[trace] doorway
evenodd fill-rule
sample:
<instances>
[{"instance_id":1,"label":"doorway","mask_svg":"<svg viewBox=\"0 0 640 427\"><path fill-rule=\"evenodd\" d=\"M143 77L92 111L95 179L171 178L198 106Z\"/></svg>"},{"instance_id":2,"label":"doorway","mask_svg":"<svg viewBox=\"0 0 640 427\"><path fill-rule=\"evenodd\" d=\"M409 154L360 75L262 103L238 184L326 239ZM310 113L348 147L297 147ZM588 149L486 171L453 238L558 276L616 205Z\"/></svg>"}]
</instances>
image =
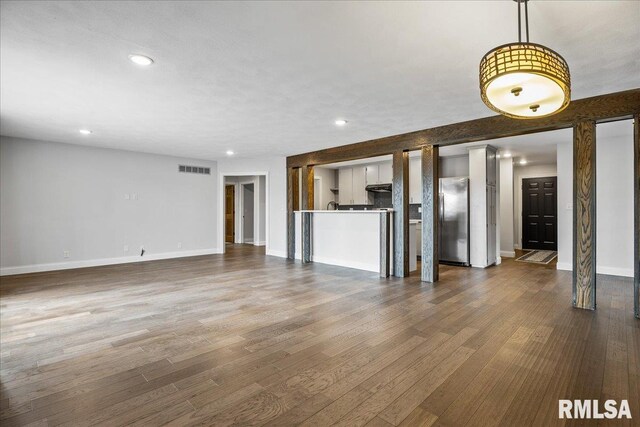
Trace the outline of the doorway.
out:
<instances>
[{"instance_id":1,"label":"doorway","mask_svg":"<svg viewBox=\"0 0 640 427\"><path fill-rule=\"evenodd\" d=\"M250 174L220 174L219 198L220 204L218 218L218 244L224 254L233 245L240 247L240 245L262 247L262 253L268 252L269 198L269 178L266 172Z\"/></svg>"},{"instance_id":2,"label":"doorway","mask_svg":"<svg viewBox=\"0 0 640 427\"><path fill-rule=\"evenodd\" d=\"M522 243L523 249L535 249L557 251L557 177L544 177L540 178L524 178L522 181Z\"/></svg>"},{"instance_id":3,"label":"doorway","mask_svg":"<svg viewBox=\"0 0 640 427\"><path fill-rule=\"evenodd\" d=\"M254 244L254 183L242 184L242 233L243 243L247 243Z\"/></svg>"},{"instance_id":4,"label":"doorway","mask_svg":"<svg viewBox=\"0 0 640 427\"><path fill-rule=\"evenodd\" d=\"M235 241L235 185L226 185L225 188L225 243L229 244L233 244Z\"/></svg>"}]
</instances>

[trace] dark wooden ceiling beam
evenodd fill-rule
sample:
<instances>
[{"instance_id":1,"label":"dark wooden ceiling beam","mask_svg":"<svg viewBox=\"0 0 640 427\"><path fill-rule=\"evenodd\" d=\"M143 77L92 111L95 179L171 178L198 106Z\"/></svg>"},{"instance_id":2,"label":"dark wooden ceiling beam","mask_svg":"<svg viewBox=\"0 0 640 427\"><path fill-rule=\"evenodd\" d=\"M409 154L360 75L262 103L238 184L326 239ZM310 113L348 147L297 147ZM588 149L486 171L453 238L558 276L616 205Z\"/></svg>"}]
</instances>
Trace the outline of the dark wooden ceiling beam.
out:
<instances>
[{"instance_id":1,"label":"dark wooden ceiling beam","mask_svg":"<svg viewBox=\"0 0 640 427\"><path fill-rule=\"evenodd\" d=\"M309 165L318 165L391 154L399 150L416 150L426 145L444 146L534 133L569 128L582 121L589 120L599 123L622 119L629 119L640 112L640 88L576 100L575 100L563 111L555 115L539 119L525 120L518 120L499 115L463 122L392 136L287 157L287 167L299 167Z\"/></svg>"}]
</instances>

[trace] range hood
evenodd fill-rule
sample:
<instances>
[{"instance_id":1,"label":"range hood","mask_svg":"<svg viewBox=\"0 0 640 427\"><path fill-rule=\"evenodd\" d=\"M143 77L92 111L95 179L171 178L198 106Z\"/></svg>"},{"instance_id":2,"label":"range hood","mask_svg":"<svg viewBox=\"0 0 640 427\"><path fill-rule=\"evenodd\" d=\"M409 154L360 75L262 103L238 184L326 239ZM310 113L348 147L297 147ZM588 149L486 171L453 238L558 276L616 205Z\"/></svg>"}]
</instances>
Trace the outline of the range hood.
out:
<instances>
[{"instance_id":1,"label":"range hood","mask_svg":"<svg viewBox=\"0 0 640 427\"><path fill-rule=\"evenodd\" d=\"M392 191L392 184L390 183L388 184L378 184L368 185L365 187L366 191L372 192L387 193Z\"/></svg>"}]
</instances>

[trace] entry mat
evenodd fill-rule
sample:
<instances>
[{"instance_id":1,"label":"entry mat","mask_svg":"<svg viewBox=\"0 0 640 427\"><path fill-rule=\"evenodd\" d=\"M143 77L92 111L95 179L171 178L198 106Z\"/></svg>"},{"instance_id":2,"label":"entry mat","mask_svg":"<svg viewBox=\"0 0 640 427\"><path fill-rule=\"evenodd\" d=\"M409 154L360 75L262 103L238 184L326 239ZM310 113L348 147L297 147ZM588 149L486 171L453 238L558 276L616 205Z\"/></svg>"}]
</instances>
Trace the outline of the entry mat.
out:
<instances>
[{"instance_id":1,"label":"entry mat","mask_svg":"<svg viewBox=\"0 0 640 427\"><path fill-rule=\"evenodd\" d=\"M516 259L516 261L533 263L540 264L548 264L557 257L557 251L541 250L533 250L523 255Z\"/></svg>"}]
</instances>

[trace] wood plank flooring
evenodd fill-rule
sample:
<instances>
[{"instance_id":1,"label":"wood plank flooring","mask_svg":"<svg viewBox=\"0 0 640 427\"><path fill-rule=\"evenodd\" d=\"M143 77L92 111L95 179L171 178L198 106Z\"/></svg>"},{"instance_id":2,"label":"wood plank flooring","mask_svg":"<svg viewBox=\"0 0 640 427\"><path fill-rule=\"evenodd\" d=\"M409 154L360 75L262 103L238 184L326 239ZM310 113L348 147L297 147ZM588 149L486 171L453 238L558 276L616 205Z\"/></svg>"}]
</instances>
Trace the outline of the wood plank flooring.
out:
<instances>
[{"instance_id":1,"label":"wood plank flooring","mask_svg":"<svg viewBox=\"0 0 640 427\"><path fill-rule=\"evenodd\" d=\"M382 279L371 273L316 264L306 265L264 255L264 249L250 246L231 246L227 254L1 278L0 290L1 316L0 423L5 426L235 425L456 426L596 425L595 421L558 420L558 399L629 399L634 420L600 420L599 425L640 425L640 321L633 319L632 280L598 275L598 311L571 309L571 273L509 260L487 270L442 266L438 284L421 283L417 273L406 279Z\"/></svg>"}]
</instances>

